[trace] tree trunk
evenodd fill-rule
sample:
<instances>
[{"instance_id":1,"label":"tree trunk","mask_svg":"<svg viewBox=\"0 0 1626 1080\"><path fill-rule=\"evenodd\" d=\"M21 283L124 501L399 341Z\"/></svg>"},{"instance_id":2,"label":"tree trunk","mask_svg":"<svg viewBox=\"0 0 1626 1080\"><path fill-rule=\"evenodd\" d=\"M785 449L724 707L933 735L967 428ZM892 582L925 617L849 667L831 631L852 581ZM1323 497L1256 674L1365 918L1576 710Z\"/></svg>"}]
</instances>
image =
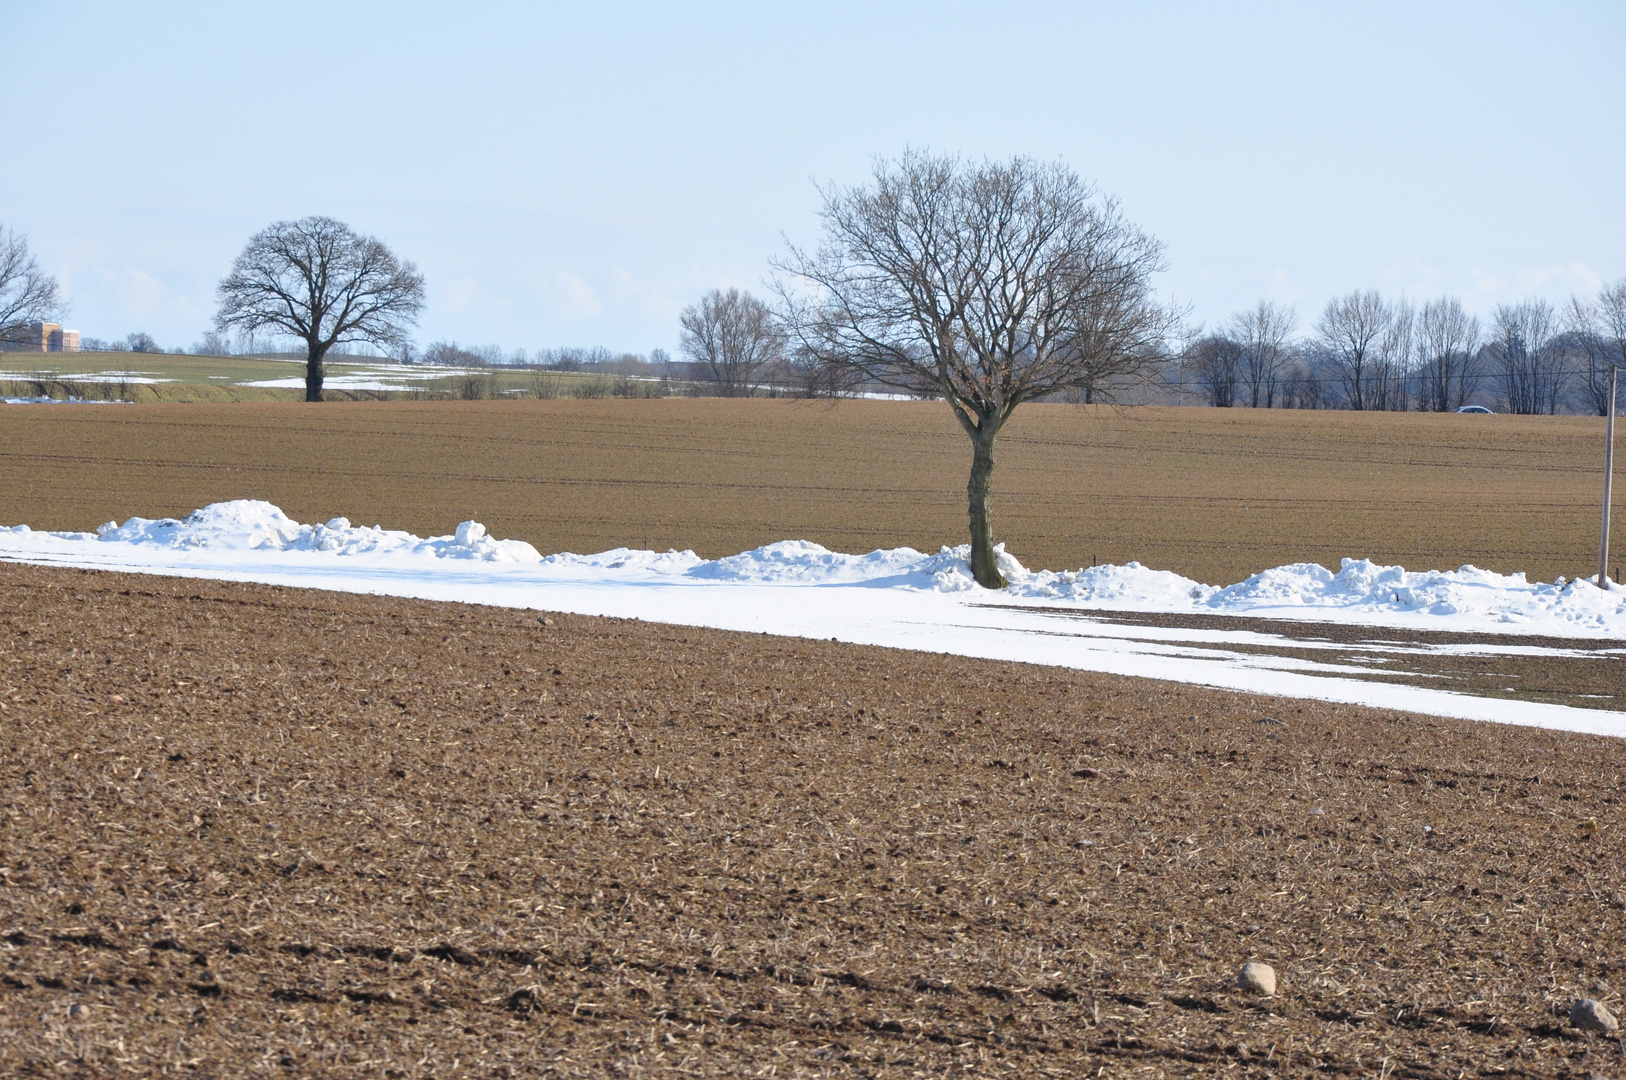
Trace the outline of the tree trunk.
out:
<instances>
[{"instance_id":1,"label":"tree trunk","mask_svg":"<svg viewBox=\"0 0 1626 1080\"><path fill-rule=\"evenodd\" d=\"M991 589L1003 589L1007 584L998 568L995 555L991 518L991 480L994 462L993 447L997 429L988 428L973 435L973 460L968 487L972 574L978 584Z\"/></svg>"},{"instance_id":2,"label":"tree trunk","mask_svg":"<svg viewBox=\"0 0 1626 1080\"><path fill-rule=\"evenodd\" d=\"M308 343L306 386L306 402L323 402L324 359L326 347L318 343Z\"/></svg>"}]
</instances>

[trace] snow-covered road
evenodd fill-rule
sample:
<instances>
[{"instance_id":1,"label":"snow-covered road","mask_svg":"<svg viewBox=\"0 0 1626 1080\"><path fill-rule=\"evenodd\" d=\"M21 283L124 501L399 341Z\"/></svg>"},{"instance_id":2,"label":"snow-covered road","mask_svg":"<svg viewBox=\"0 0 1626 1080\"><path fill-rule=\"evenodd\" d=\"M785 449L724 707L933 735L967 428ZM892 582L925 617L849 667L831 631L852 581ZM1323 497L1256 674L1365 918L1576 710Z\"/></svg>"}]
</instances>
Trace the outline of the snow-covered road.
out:
<instances>
[{"instance_id":1,"label":"snow-covered road","mask_svg":"<svg viewBox=\"0 0 1626 1080\"><path fill-rule=\"evenodd\" d=\"M1243 691L1370 705L1437 715L1626 736L1626 713L1458 693L1412 682L1374 681L1372 669L1346 662L1353 647L1302 635L1303 622L1452 632L1464 636L1451 644L1398 646L1460 655L1568 658L1613 655L1626 632L1626 589L1601 590L1587 582L1539 584L1474 569L1418 573L1348 559L1336 574L1312 563L1276 568L1224 589L1132 564L1061 573L1030 573L1008 558L1003 563L1012 588L994 593L972 583L964 547L926 554L904 548L850 557L804 541L789 541L709 562L689 552L612 551L589 556L541 554L524 542L492 539L478 523L466 522L453 535L426 539L396 531L355 527L342 518L314 526L297 524L266 502L239 501L208 506L183 520L136 519L86 534L0 528L0 560L219 579L629 618L842 641L1149 677ZM1196 625L1158 626L1105 617L1112 610L1182 615L1221 614L1283 621L1283 633ZM1575 645L1475 643L1474 634L1568 637Z\"/></svg>"}]
</instances>

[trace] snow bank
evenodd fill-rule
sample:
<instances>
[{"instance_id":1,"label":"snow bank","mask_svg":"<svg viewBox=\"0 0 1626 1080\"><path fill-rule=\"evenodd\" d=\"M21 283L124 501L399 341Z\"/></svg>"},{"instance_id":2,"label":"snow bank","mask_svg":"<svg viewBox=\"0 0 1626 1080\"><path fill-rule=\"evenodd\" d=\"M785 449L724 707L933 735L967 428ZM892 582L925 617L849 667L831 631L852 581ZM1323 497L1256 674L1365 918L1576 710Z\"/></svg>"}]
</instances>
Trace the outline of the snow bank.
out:
<instances>
[{"instance_id":1,"label":"snow bank","mask_svg":"<svg viewBox=\"0 0 1626 1080\"><path fill-rule=\"evenodd\" d=\"M1012 597L1053 600L1090 607L1156 612L1204 612L1256 617L1365 622L1446 629L1626 636L1626 590L1617 584L1604 591L1587 581L1530 583L1523 574L1503 575L1466 565L1455 571L1416 571L1345 557L1337 574L1314 563L1298 563L1266 570L1230 587L1217 588L1169 572L1149 570L1135 563L1062 573L1041 572L1014 580L1008 592Z\"/></svg>"},{"instance_id":2,"label":"snow bank","mask_svg":"<svg viewBox=\"0 0 1626 1080\"><path fill-rule=\"evenodd\" d=\"M99 528L94 538L100 542L231 551L295 551L328 552L338 555L391 554L500 562L541 562L541 555L533 546L522 541L491 539L481 523L470 520L459 525L453 536L422 538L400 531L352 526L347 518L335 518L323 525L303 525L290 519L279 507L261 500L240 500L209 505L182 519L148 519L134 516L122 525L110 521ZM88 534L60 534L66 539L91 538Z\"/></svg>"},{"instance_id":3,"label":"snow bank","mask_svg":"<svg viewBox=\"0 0 1626 1080\"><path fill-rule=\"evenodd\" d=\"M571 553L561 553L548 556L540 561L544 567L576 572L575 576L604 571L617 571L619 575L600 574L601 577L641 575L682 575L691 569L706 564L693 550L660 552L638 549L618 548L593 555L578 555Z\"/></svg>"},{"instance_id":4,"label":"snow bank","mask_svg":"<svg viewBox=\"0 0 1626 1080\"><path fill-rule=\"evenodd\" d=\"M898 587L939 592L963 592L977 587L970 573L970 546L944 547L936 554L927 555L907 547L874 551L861 557L833 552L815 543L800 540L780 542L710 562L700 563L685 572L695 579L742 583L833 586ZM1028 572L998 544L996 550L999 566L1007 576L1025 576Z\"/></svg>"},{"instance_id":5,"label":"snow bank","mask_svg":"<svg viewBox=\"0 0 1626 1080\"><path fill-rule=\"evenodd\" d=\"M1589 637L1626 637L1626 588L1599 589L1587 582L1530 583L1522 574L1501 575L1469 566L1453 571L1416 571L1347 558L1336 573L1316 564L1300 563L1269 569L1223 589L1133 562L1064 572L1029 571L1000 547L998 558L1010 587L998 593L980 589L971 577L968 544L928 554L904 547L849 556L803 540L783 541L717 560L704 560L692 551L659 552L621 548L592 555L561 553L544 557L528 542L492 539L478 521L463 522L451 536L421 538L405 532L352 526L344 517L319 525L298 524L269 502L243 500L209 505L180 520L135 518L102 526L96 533L35 533L36 540L68 544L124 545L128 553L115 558L135 570L151 560L142 550L236 552L267 560L284 551L366 558L370 566L389 566L392 559L438 559L533 565L540 574L579 584L691 583L698 585L896 589L922 593L959 594L982 603L1168 613L1201 613L1466 631L1517 632ZM30 530L20 526L8 531L17 537Z\"/></svg>"}]
</instances>

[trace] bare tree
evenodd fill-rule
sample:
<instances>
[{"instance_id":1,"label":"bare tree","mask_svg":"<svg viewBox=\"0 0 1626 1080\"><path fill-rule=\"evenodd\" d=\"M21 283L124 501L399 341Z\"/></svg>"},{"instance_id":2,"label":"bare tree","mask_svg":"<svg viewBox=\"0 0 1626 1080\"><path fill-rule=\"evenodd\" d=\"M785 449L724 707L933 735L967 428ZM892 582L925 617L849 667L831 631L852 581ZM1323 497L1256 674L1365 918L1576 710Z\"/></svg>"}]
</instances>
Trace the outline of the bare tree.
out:
<instances>
[{"instance_id":1,"label":"bare tree","mask_svg":"<svg viewBox=\"0 0 1626 1080\"><path fill-rule=\"evenodd\" d=\"M1494 337L1487 349L1502 384L1503 403L1508 412L1528 415L1555 412L1563 384L1562 362L1554 345L1555 313L1545 300L1532 299L1513 305L1498 305L1494 313Z\"/></svg>"},{"instance_id":2,"label":"bare tree","mask_svg":"<svg viewBox=\"0 0 1626 1080\"><path fill-rule=\"evenodd\" d=\"M433 342L425 346L419 358L421 363L432 366L447 367L470 368L485 366L480 355L453 342L441 340Z\"/></svg>"},{"instance_id":3,"label":"bare tree","mask_svg":"<svg viewBox=\"0 0 1626 1080\"><path fill-rule=\"evenodd\" d=\"M1568 359L1573 358L1579 361L1574 373L1580 398L1587 409L1597 415L1607 415L1609 408L1609 390L1611 369L1616 363L1614 352L1605 336L1600 332L1592 305L1573 296L1565 312L1566 332L1558 339Z\"/></svg>"},{"instance_id":4,"label":"bare tree","mask_svg":"<svg viewBox=\"0 0 1626 1080\"><path fill-rule=\"evenodd\" d=\"M39 334L28 335L32 323L58 321L64 309L55 277L41 270L29 250L25 236L0 225L0 347L30 341L36 350L39 345Z\"/></svg>"},{"instance_id":5,"label":"bare tree","mask_svg":"<svg viewBox=\"0 0 1626 1080\"><path fill-rule=\"evenodd\" d=\"M231 342L226 336L214 331L206 331L201 340L193 345L190 351L195 355L220 356L231 356Z\"/></svg>"},{"instance_id":6,"label":"bare tree","mask_svg":"<svg viewBox=\"0 0 1626 1080\"><path fill-rule=\"evenodd\" d=\"M1406 411L1410 406L1409 382L1412 371L1415 311L1410 302L1403 299L1388 306L1389 319L1382 335L1378 338L1372 374L1368 408L1393 411Z\"/></svg>"},{"instance_id":7,"label":"bare tree","mask_svg":"<svg viewBox=\"0 0 1626 1080\"><path fill-rule=\"evenodd\" d=\"M1618 362L1626 365L1626 277L1601 291L1596 307L1602 332L1612 345Z\"/></svg>"},{"instance_id":8,"label":"bare tree","mask_svg":"<svg viewBox=\"0 0 1626 1080\"><path fill-rule=\"evenodd\" d=\"M1468 315L1456 297L1444 297L1423 303L1417 320L1418 354L1418 407L1425 411L1448 412L1464 405L1477 387L1477 355L1479 347L1480 327L1477 317Z\"/></svg>"},{"instance_id":9,"label":"bare tree","mask_svg":"<svg viewBox=\"0 0 1626 1080\"><path fill-rule=\"evenodd\" d=\"M996 435L1023 402L1070 389L1092 386L1097 395L1115 379L1143 374L1163 360L1175 317L1153 299L1150 276L1164 268L1161 243L1124 219L1113 199L1103 199L1065 165L1022 158L978 163L910 151L895 162L878 161L870 185L822 189L825 241L813 255L793 248L778 268L813 289L813 297L803 303L782 280L779 287L800 348L824 364L853 371L876 383L910 393L933 392L943 397L973 444L968 497L972 575L986 588L1004 587L993 540L991 489Z\"/></svg>"},{"instance_id":10,"label":"bare tree","mask_svg":"<svg viewBox=\"0 0 1626 1080\"><path fill-rule=\"evenodd\" d=\"M336 344L367 341L386 348L400 345L424 304L424 281L413 263L401 260L379 240L355 233L349 226L330 218L313 215L294 222L276 222L252 237L216 290L221 305L214 321L217 331L237 330L249 333L265 330L301 338L307 349L306 401L322 401L323 359Z\"/></svg>"},{"instance_id":11,"label":"bare tree","mask_svg":"<svg viewBox=\"0 0 1626 1080\"><path fill-rule=\"evenodd\" d=\"M771 309L748 292L732 287L725 292L713 289L681 313L680 349L690 361L699 365L722 397L751 396L763 368L782 359L785 352L785 335Z\"/></svg>"},{"instance_id":12,"label":"bare tree","mask_svg":"<svg viewBox=\"0 0 1626 1080\"><path fill-rule=\"evenodd\" d=\"M1626 276L1601 291L1596 306L1601 334L1612 348L1615 363L1626 367Z\"/></svg>"},{"instance_id":13,"label":"bare tree","mask_svg":"<svg viewBox=\"0 0 1626 1080\"><path fill-rule=\"evenodd\" d=\"M1229 321L1228 335L1241 348L1241 377L1248 390L1250 407L1255 407L1273 407L1281 373L1291 351L1287 342L1298 325L1295 309L1290 305L1281 305L1269 300L1261 300L1252 310L1234 315Z\"/></svg>"},{"instance_id":14,"label":"bare tree","mask_svg":"<svg viewBox=\"0 0 1626 1080\"><path fill-rule=\"evenodd\" d=\"M1316 328L1344 387L1349 407L1358 410L1382 408L1381 397L1374 396L1374 368L1378 363L1383 337L1389 330L1392 314L1389 306L1375 289L1364 292L1356 291L1329 302Z\"/></svg>"},{"instance_id":15,"label":"bare tree","mask_svg":"<svg viewBox=\"0 0 1626 1080\"><path fill-rule=\"evenodd\" d=\"M1197 385L1213 407L1227 408L1234 406L1239 382L1243 375L1244 353L1241 344L1224 334L1209 334L1191 342L1184 351L1184 357Z\"/></svg>"},{"instance_id":16,"label":"bare tree","mask_svg":"<svg viewBox=\"0 0 1626 1080\"><path fill-rule=\"evenodd\" d=\"M1595 302L1588 304L1572 297L1567 316L1569 335L1584 364L1579 372L1581 394L1588 408L1600 415L1606 415L1609 410L1610 371L1612 367L1626 365L1626 277L1603 289Z\"/></svg>"},{"instance_id":17,"label":"bare tree","mask_svg":"<svg viewBox=\"0 0 1626 1080\"><path fill-rule=\"evenodd\" d=\"M828 363L816 350L799 345L791 351L789 363L793 381L800 396L811 399L843 397L857 392L868 374L856 366Z\"/></svg>"},{"instance_id":18,"label":"bare tree","mask_svg":"<svg viewBox=\"0 0 1626 1080\"><path fill-rule=\"evenodd\" d=\"M1281 387L1281 402L1284 409L1320 409L1333 407L1326 388L1328 383L1319 375L1316 356L1311 350L1298 350L1298 355L1285 366Z\"/></svg>"}]
</instances>

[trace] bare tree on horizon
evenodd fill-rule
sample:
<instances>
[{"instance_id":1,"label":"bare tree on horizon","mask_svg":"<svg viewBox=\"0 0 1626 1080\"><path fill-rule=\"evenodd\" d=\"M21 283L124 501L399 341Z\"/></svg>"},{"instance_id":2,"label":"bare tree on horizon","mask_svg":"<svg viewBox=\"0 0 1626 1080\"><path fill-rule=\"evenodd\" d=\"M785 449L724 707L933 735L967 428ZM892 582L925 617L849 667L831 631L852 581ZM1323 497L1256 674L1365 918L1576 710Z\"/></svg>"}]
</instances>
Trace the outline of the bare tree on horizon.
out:
<instances>
[{"instance_id":1,"label":"bare tree on horizon","mask_svg":"<svg viewBox=\"0 0 1626 1080\"><path fill-rule=\"evenodd\" d=\"M1392 317L1390 307L1376 290L1361 291L1356 290L1327 304L1316 330L1343 383L1347 402L1355 410L1382 408L1384 403L1374 395L1374 382L1384 335L1388 333Z\"/></svg>"},{"instance_id":2,"label":"bare tree on horizon","mask_svg":"<svg viewBox=\"0 0 1626 1080\"><path fill-rule=\"evenodd\" d=\"M1020 157L979 163L910 150L895 161L878 160L869 185L822 187L825 242L812 254L794 248L775 266L813 291L805 300L782 279L777 285L801 355L898 391L941 395L973 444L968 493L972 576L986 588L1004 587L993 538L991 488L996 436L1019 405L1063 390L1089 388L1098 395L1113 379L1143 374L1166 357L1166 340L1177 318L1153 299L1151 276L1164 269L1162 244L1123 217L1117 206L1063 165Z\"/></svg>"},{"instance_id":3,"label":"bare tree on horizon","mask_svg":"<svg viewBox=\"0 0 1626 1080\"><path fill-rule=\"evenodd\" d=\"M1606 415L1609 410L1610 368L1626 364L1626 277L1610 286L1604 287L1594 302L1586 303L1572 296L1566 315L1567 330L1586 363L1585 369L1580 372L1581 394L1588 407L1599 415Z\"/></svg>"},{"instance_id":4,"label":"bare tree on horizon","mask_svg":"<svg viewBox=\"0 0 1626 1080\"><path fill-rule=\"evenodd\" d=\"M736 288L725 291L713 289L682 312L680 346L684 356L700 366L724 397L749 396L755 391L759 376L764 368L784 359L786 337L772 310L757 298Z\"/></svg>"},{"instance_id":5,"label":"bare tree on horizon","mask_svg":"<svg viewBox=\"0 0 1626 1080\"><path fill-rule=\"evenodd\" d=\"M1282 370L1291 354L1289 339L1298 325L1295 307L1261 299L1253 309L1233 315L1228 324L1228 335L1241 349L1241 379L1248 389L1250 407L1259 408L1263 396L1265 408L1273 408Z\"/></svg>"},{"instance_id":6,"label":"bare tree on horizon","mask_svg":"<svg viewBox=\"0 0 1626 1080\"><path fill-rule=\"evenodd\" d=\"M1456 297L1448 296L1425 302L1420 309L1417 321L1418 351L1418 406L1425 411L1448 412L1464 405L1477 387L1480 326L1478 317L1469 315Z\"/></svg>"},{"instance_id":7,"label":"bare tree on horizon","mask_svg":"<svg viewBox=\"0 0 1626 1080\"><path fill-rule=\"evenodd\" d=\"M265 330L301 338L307 349L306 401L323 401L324 357L337 344L366 341L386 347L400 345L424 304L424 281L413 263L401 260L378 239L356 233L348 225L327 217L313 216L294 221L276 222L252 237L216 290L221 305L213 321L216 331L236 330L251 334Z\"/></svg>"},{"instance_id":8,"label":"bare tree on horizon","mask_svg":"<svg viewBox=\"0 0 1626 1080\"><path fill-rule=\"evenodd\" d=\"M1212 407L1229 408L1235 406L1238 385L1243 376L1244 354L1241 344L1227 335L1215 333L1201 336L1184 348L1182 355L1194 375L1194 380Z\"/></svg>"},{"instance_id":9,"label":"bare tree on horizon","mask_svg":"<svg viewBox=\"0 0 1626 1080\"><path fill-rule=\"evenodd\" d=\"M29 250L26 238L14 230L0 225L0 346L30 340L26 334L32 323L58 321L65 310L55 277L42 270ZM36 335L30 342L37 349L39 342Z\"/></svg>"},{"instance_id":10,"label":"bare tree on horizon","mask_svg":"<svg viewBox=\"0 0 1626 1080\"><path fill-rule=\"evenodd\" d=\"M1368 408L1387 411L1405 411L1410 408L1412 397L1410 386L1413 370L1416 312L1412 303L1403 296L1398 301L1387 303L1388 321L1377 342L1375 362L1372 366Z\"/></svg>"},{"instance_id":11,"label":"bare tree on horizon","mask_svg":"<svg viewBox=\"0 0 1626 1080\"><path fill-rule=\"evenodd\" d=\"M1530 299L1517 304L1496 306L1493 317L1494 336L1487 349L1498 371L1506 411L1524 415L1555 414L1563 383L1564 370L1554 345L1557 316L1549 303L1539 299Z\"/></svg>"}]
</instances>

